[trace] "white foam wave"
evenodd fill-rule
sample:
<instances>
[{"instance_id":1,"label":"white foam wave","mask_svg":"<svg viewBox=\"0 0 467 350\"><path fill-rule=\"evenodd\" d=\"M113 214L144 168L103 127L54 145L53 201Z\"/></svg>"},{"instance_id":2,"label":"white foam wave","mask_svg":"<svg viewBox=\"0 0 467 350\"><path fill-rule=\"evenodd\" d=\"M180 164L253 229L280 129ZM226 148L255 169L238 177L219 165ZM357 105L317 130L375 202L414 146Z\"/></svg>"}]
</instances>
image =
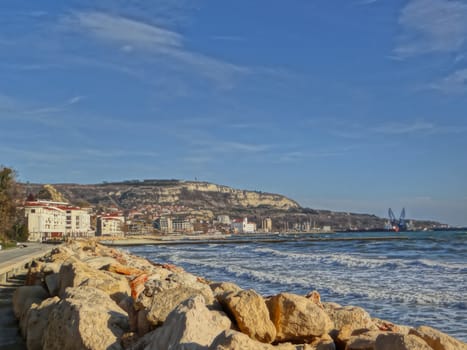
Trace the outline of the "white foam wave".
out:
<instances>
[{"instance_id":1,"label":"white foam wave","mask_svg":"<svg viewBox=\"0 0 467 350\"><path fill-rule=\"evenodd\" d=\"M358 274L349 274L344 271L329 270L325 268L317 269L312 272L298 268L291 269L289 265L277 264L263 258L246 261L242 259L220 259L216 257L202 258L192 257L182 254L174 254L171 258L174 263L191 265L202 269L208 276L217 270L217 275L228 274L240 285L252 284L259 290L266 291L273 285L283 291L290 291L296 289L307 291L314 289L343 296L354 295L357 299L362 297L392 303L427 304L438 304L462 302L467 303L466 297L457 289L442 289L435 283L430 286L423 286L423 279L409 279L410 274L397 273L382 275L378 272L370 273L363 271Z\"/></svg>"}]
</instances>

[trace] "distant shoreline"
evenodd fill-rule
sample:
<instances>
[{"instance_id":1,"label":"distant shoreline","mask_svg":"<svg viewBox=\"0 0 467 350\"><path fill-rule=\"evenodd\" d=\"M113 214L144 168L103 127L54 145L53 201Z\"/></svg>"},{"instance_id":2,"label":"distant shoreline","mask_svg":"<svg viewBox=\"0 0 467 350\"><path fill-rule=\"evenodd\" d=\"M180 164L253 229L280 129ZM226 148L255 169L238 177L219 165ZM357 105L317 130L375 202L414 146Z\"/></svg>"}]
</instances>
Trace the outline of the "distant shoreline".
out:
<instances>
[{"instance_id":1,"label":"distant shoreline","mask_svg":"<svg viewBox=\"0 0 467 350\"><path fill-rule=\"evenodd\" d=\"M202 244L238 244L261 243L267 243L302 242L344 241L377 241L400 240L406 240L410 237L401 235L395 236L375 236L367 237L363 236L357 237L302 237L293 236L289 237L284 236L280 236L280 238L275 238L272 236L265 235L265 237L244 237L232 238L232 236L208 236L204 237L194 236L177 236L163 239L151 238L131 238L109 239L103 239L99 240L99 243L107 246L128 246L151 245L179 245Z\"/></svg>"}]
</instances>

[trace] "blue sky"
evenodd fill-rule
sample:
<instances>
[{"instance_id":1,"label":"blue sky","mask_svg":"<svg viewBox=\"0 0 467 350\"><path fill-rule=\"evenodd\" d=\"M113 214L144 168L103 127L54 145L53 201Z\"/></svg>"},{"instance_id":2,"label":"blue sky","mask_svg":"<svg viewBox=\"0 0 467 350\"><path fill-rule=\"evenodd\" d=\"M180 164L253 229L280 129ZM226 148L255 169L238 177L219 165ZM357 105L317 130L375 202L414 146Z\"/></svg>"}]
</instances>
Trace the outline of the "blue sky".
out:
<instances>
[{"instance_id":1,"label":"blue sky","mask_svg":"<svg viewBox=\"0 0 467 350\"><path fill-rule=\"evenodd\" d=\"M21 181L48 183L67 182L88 183L132 179L171 178L208 181L240 188L285 194L307 207L387 215L388 206L398 212L405 206L409 217L421 219L429 218L456 225L467 225L467 0L410 0L406 1L360 0L337 1L323 0L260 1L168 0L38 1L2 0L0 6L0 163L17 169Z\"/></svg>"}]
</instances>

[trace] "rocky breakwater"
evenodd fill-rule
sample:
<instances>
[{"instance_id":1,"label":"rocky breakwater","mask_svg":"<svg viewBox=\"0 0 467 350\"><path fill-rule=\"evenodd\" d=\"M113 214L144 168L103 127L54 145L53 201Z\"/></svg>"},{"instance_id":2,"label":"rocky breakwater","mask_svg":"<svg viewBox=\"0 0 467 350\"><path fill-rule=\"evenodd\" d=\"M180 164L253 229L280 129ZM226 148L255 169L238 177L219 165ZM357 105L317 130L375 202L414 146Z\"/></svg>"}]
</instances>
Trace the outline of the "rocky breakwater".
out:
<instances>
[{"instance_id":1,"label":"rocky breakwater","mask_svg":"<svg viewBox=\"0 0 467 350\"><path fill-rule=\"evenodd\" d=\"M410 328L373 318L362 308L322 302L317 291L304 296L285 293L264 297L252 290L244 290L232 283L225 282L215 283L193 275L176 266L157 263L88 241L74 241L31 263L25 286L19 287L13 295L13 308L28 349L63 349L202 350L225 350L229 349L254 350L367 350L467 350L467 345L430 327Z\"/></svg>"}]
</instances>

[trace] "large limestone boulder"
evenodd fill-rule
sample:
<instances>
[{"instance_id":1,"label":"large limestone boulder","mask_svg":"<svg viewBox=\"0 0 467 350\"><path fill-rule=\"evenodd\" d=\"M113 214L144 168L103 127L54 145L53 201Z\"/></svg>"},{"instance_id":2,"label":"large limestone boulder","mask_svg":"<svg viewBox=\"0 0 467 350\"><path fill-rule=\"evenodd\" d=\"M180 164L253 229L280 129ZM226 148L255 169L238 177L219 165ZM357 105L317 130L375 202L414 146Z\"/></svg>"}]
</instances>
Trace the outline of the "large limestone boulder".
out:
<instances>
[{"instance_id":1,"label":"large limestone boulder","mask_svg":"<svg viewBox=\"0 0 467 350\"><path fill-rule=\"evenodd\" d=\"M233 283L229 282L215 282L217 283L212 283L209 285L215 297L221 297L230 293L236 293L241 291L242 289L237 285Z\"/></svg>"},{"instance_id":2,"label":"large limestone boulder","mask_svg":"<svg viewBox=\"0 0 467 350\"><path fill-rule=\"evenodd\" d=\"M25 322L21 324L21 329L26 339L27 350L43 350L43 337L45 329L47 328L49 315L59 302L61 300L57 297L56 297L46 299L39 304L32 304L32 305L27 314Z\"/></svg>"},{"instance_id":3,"label":"large limestone boulder","mask_svg":"<svg viewBox=\"0 0 467 350\"><path fill-rule=\"evenodd\" d=\"M58 273L54 273L45 276L44 281L48 291L51 296L58 296L58 295L60 288L59 281L60 283L59 275Z\"/></svg>"},{"instance_id":4,"label":"large limestone boulder","mask_svg":"<svg viewBox=\"0 0 467 350\"><path fill-rule=\"evenodd\" d=\"M144 289L139 293L135 303L136 310L146 309L150 309L153 303L153 297L162 291L185 287L200 291L199 294L202 294L207 304L212 304L215 299L210 287L206 284L199 281L197 277L188 273L176 272L178 273L171 273L164 278L163 278L158 274L150 275L144 283Z\"/></svg>"},{"instance_id":5,"label":"large limestone boulder","mask_svg":"<svg viewBox=\"0 0 467 350\"><path fill-rule=\"evenodd\" d=\"M199 295L185 301L170 313L162 327L159 328L151 333L151 340L145 350L159 350L163 349L180 350L206 350L220 333L231 327L231 321L226 315L216 311L212 311L207 308L203 297Z\"/></svg>"},{"instance_id":6,"label":"large limestone boulder","mask_svg":"<svg viewBox=\"0 0 467 350\"><path fill-rule=\"evenodd\" d=\"M84 260L83 262L85 262L91 268L99 270L106 266L107 266L111 264L118 264L117 260L111 257L105 256L99 256L95 257L90 257Z\"/></svg>"},{"instance_id":7,"label":"large limestone boulder","mask_svg":"<svg viewBox=\"0 0 467 350\"><path fill-rule=\"evenodd\" d=\"M305 344L296 345L289 343L281 343L273 346L273 345L262 343L251 338L245 334L234 330L228 330L221 333L213 342L209 348L209 350L334 350L336 349L313 345Z\"/></svg>"},{"instance_id":8,"label":"large limestone boulder","mask_svg":"<svg viewBox=\"0 0 467 350\"><path fill-rule=\"evenodd\" d=\"M305 345L303 350L336 350L336 346L332 338L327 334L324 335L318 338L316 338L310 343Z\"/></svg>"},{"instance_id":9,"label":"large limestone boulder","mask_svg":"<svg viewBox=\"0 0 467 350\"><path fill-rule=\"evenodd\" d=\"M251 338L243 333L232 330L228 330L221 333L214 341L209 348L209 350L272 350L275 348L268 344L262 343ZM290 348L294 350L296 348Z\"/></svg>"},{"instance_id":10,"label":"large limestone boulder","mask_svg":"<svg viewBox=\"0 0 467 350\"><path fill-rule=\"evenodd\" d=\"M78 287L76 288L68 288L64 293L63 298L53 309L49 315L48 324L43 336L43 348L50 350L60 350L64 349L73 350L81 350L85 349L100 350L121 350L120 339L125 332L129 330L128 319L127 314L120 308L115 303L105 292L95 288L87 287Z\"/></svg>"},{"instance_id":11,"label":"large limestone boulder","mask_svg":"<svg viewBox=\"0 0 467 350\"><path fill-rule=\"evenodd\" d=\"M149 310L146 315L147 319L152 326L156 327L162 324L166 319L170 312L176 308L180 304L184 301L190 298L198 295L202 295L199 290L184 286L180 286L175 288L163 290L157 293L155 293L152 299L152 304Z\"/></svg>"},{"instance_id":12,"label":"large limestone boulder","mask_svg":"<svg viewBox=\"0 0 467 350\"><path fill-rule=\"evenodd\" d=\"M258 294L253 290L243 290L236 293L227 294L222 300L222 304L226 311L233 316L240 330L252 338L264 343L269 343L273 342L276 336L276 329L270 318L269 312L263 297Z\"/></svg>"},{"instance_id":13,"label":"large limestone boulder","mask_svg":"<svg viewBox=\"0 0 467 350\"><path fill-rule=\"evenodd\" d=\"M277 330L276 341L308 342L329 332L333 327L333 323L324 310L310 300L304 297L288 293L281 293L269 299L267 303L270 312L271 318Z\"/></svg>"},{"instance_id":14,"label":"large limestone boulder","mask_svg":"<svg viewBox=\"0 0 467 350\"><path fill-rule=\"evenodd\" d=\"M13 295L12 301L14 314L17 319L20 319L22 314L29 309L32 303L39 303L43 300L49 298L49 294L42 286L36 285L30 286L22 286L16 289Z\"/></svg>"},{"instance_id":15,"label":"large limestone boulder","mask_svg":"<svg viewBox=\"0 0 467 350\"><path fill-rule=\"evenodd\" d=\"M381 334L376 338L375 345L375 350L433 350L425 341L418 337L414 335L406 335L395 333L388 333L386 334Z\"/></svg>"},{"instance_id":16,"label":"large limestone boulder","mask_svg":"<svg viewBox=\"0 0 467 350\"><path fill-rule=\"evenodd\" d=\"M430 327L426 326L421 326L415 329L410 330L409 334L412 334L421 338L430 346L435 350L467 350L467 344L460 341L450 336Z\"/></svg>"},{"instance_id":17,"label":"large limestone boulder","mask_svg":"<svg viewBox=\"0 0 467 350\"><path fill-rule=\"evenodd\" d=\"M132 295L137 295L134 305L136 312L136 318L132 318L132 329L141 336L163 323L170 312L183 301L193 296L200 295L204 297L206 304L211 305L216 301L211 290L207 284L201 282L193 275L186 273L178 272L176 273L171 273L161 280L159 274L149 276L141 275L142 279L139 284L144 283L144 287L141 292L141 286L133 282L139 278L132 280Z\"/></svg>"},{"instance_id":18,"label":"large limestone boulder","mask_svg":"<svg viewBox=\"0 0 467 350\"><path fill-rule=\"evenodd\" d=\"M91 268L87 265L74 257L71 257L62 264L59 274L59 296L63 296L67 287L87 286L99 289L105 292L113 298L117 302L130 295L131 292L128 280L123 276L111 273L106 271L102 271Z\"/></svg>"},{"instance_id":19,"label":"large limestone boulder","mask_svg":"<svg viewBox=\"0 0 467 350\"><path fill-rule=\"evenodd\" d=\"M335 330L341 330L345 326L350 326L351 331L359 329L365 329L374 330L377 328L374 324L370 315L362 308L354 306L347 306L343 307L327 307L326 311L328 315L333 322Z\"/></svg>"},{"instance_id":20,"label":"large limestone boulder","mask_svg":"<svg viewBox=\"0 0 467 350\"><path fill-rule=\"evenodd\" d=\"M53 249L49 255L45 256L45 261L54 263L61 264L70 257L76 254L71 250L71 249L64 246L62 246L54 249Z\"/></svg>"},{"instance_id":21,"label":"large limestone boulder","mask_svg":"<svg viewBox=\"0 0 467 350\"><path fill-rule=\"evenodd\" d=\"M367 331L369 332L364 332L360 334L354 334L346 341L346 345L342 349L349 350L375 350L375 345L377 337L383 332L379 331Z\"/></svg>"}]
</instances>

